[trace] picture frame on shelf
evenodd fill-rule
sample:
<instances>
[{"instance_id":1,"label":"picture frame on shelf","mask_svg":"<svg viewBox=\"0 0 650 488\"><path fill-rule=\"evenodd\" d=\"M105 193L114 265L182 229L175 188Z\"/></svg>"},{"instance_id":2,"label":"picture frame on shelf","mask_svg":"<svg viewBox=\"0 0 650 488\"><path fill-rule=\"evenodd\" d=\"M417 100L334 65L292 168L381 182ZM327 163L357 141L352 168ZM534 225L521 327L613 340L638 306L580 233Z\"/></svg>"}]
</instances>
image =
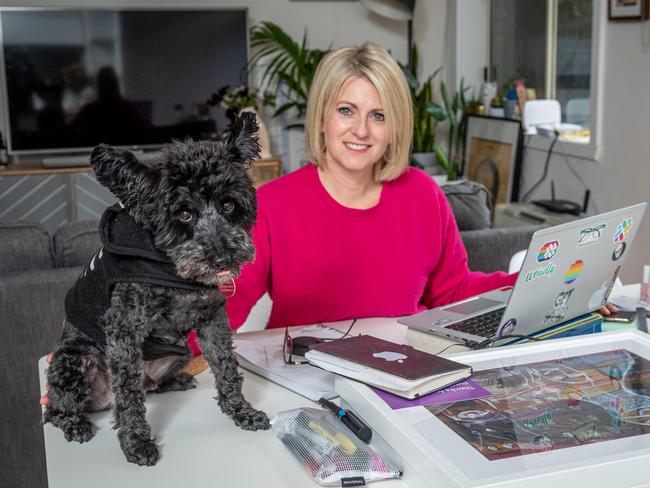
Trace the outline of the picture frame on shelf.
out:
<instances>
[{"instance_id":1,"label":"picture frame on shelf","mask_svg":"<svg viewBox=\"0 0 650 488\"><path fill-rule=\"evenodd\" d=\"M483 184L490 192L493 206L500 203L507 203L518 200L522 150L522 134L521 125L518 120L478 115L469 115L467 121L462 168L461 173L463 177Z\"/></svg>"},{"instance_id":2,"label":"picture frame on shelf","mask_svg":"<svg viewBox=\"0 0 650 488\"><path fill-rule=\"evenodd\" d=\"M471 488L497 485L504 488L531 486L635 486L647 482L647 464L650 460L650 431L645 425L650 396L650 336L637 330L622 330L451 355L452 360L471 365L474 371L472 380L489 394L444 404L394 409L367 386L342 378L336 378L335 389L351 408L360 413L381 439L389 439L392 447L423 481L423 486L449 486Z\"/></svg>"},{"instance_id":3,"label":"picture frame on shelf","mask_svg":"<svg viewBox=\"0 0 650 488\"><path fill-rule=\"evenodd\" d=\"M650 0L608 0L608 16L610 21L643 21L648 19L650 15Z\"/></svg>"}]
</instances>

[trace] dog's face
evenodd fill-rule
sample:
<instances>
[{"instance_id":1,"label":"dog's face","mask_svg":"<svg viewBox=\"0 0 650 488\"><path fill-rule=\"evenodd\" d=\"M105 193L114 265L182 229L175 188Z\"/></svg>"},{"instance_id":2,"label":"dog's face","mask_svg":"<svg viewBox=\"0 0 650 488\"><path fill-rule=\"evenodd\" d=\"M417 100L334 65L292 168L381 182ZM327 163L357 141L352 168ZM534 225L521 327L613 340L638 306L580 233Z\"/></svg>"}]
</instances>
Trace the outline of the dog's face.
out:
<instances>
[{"instance_id":1,"label":"dog's face","mask_svg":"<svg viewBox=\"0 0 650 488\"><path fill-rule=\"evenodd\" d=\"M259 147L255 134L257 130L254 114L245 113L229 127L220 142L176 142L164 147L159 158L142 164L129 151L119 150L103 145L93 149L91 163L98 181L114 193L137 222L152 233L157 247L172 259L180 276L207 284L217 284L220 278L217 273L229 272L236 275L244 263L253 259L254 250L250 237L250 230L256 219L256 200L255 191L247 171L247 165L259 156Z\"/></svg>"}]
</instances>

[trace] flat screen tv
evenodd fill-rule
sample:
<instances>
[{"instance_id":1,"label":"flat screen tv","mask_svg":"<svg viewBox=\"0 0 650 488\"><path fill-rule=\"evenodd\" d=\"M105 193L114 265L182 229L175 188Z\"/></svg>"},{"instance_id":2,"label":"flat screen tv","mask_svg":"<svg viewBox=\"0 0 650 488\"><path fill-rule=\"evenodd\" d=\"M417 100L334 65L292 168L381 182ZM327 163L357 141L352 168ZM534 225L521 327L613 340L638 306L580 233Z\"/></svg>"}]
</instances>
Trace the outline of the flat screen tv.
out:
<instances>
[{"instance_id":1,"label":"flat screen tv","mask_svg":"<svg viewBox=\"0 0 650 488\"><path fill-rule=\"evenodd\" d=\"M235 86L247 82L245 71L248 55L247 10L138 10L6 9L1 11L3 92L9 151L16 154L83 152L101 142L121 146L154 147L174 139L212 137L226 122L224 111L205 102L223 85Z\"/></svg>"}]
</instances>

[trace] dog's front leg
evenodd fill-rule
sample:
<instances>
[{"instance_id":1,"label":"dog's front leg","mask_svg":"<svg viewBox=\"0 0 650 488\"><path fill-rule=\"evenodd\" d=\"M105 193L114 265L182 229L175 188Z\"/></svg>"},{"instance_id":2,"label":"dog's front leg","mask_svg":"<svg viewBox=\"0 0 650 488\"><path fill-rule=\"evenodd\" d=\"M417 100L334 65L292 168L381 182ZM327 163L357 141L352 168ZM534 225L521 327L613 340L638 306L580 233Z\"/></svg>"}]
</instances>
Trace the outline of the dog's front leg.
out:
<instances>
[{"instance_id":1,"label":"dog's front leg","mask_svg":"<svg viewBox=\"0 0 650 488\"><path fill-rule=\"evenodd\" d=\"M237 365L232 346L232 334L225 310L221 310L218 315L218 319L197 329L199 343L206 359L215 377L218 403L224 413L232 417L236 425L247 430L269 429L270 425L268 417L264 412L254 409L245 399L242 392L243 376L237 371Z\"/></svg>"},{"instance_id":2,"label":"dog's front leg","mask_svg":"<svg viewBox=\"0 0 650 488\"><path fill-rule=\"evenodd\" d=\"M151 434L151 428L146 419L145 394L142 386L144 371L144 363L142 346L147 333L146 326L147 320L132 308L124 305L120 307L113 307L105 314L107 345L106 352L109 365L111 370L114 395L114 419L121 447L128 461L140 465L155 465L159 458L159 450ZM117 285L117 288L126 285Z\"/></svg>"}]
</instances>

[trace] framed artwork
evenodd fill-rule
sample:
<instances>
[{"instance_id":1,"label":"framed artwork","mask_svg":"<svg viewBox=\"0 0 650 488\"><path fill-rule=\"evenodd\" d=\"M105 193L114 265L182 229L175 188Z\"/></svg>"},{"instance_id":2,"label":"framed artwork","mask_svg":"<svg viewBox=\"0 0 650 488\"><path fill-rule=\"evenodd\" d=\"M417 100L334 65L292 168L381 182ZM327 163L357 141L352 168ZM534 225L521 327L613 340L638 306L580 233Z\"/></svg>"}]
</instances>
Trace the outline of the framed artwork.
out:
<instances>
[{"instance_id":1,"label":"framed artwork","mask_svg":"<svg viewBox=\"0 0 650 488\"><path fill-rule=\"evenodd\" d=\"M368 387L336 378L336 390L354 410L360 412L383 439L389 439L394 451L407 453L404 460L430 480L430 486L476 487L497 485L501 487L540 486L634 486L647 483L647 464L650 460L650 335L634 330L624 330L453 355L449 358L473 366L472 381L489 393L429 406L418 405L394 410Z\"/></svg>"},{"instance_id":2,"label":"framed artwork","mask_svg":"<svg viewBox=\"0 0 650 488\"><path fill-rule=\"evenodd\" d=\"M522 138L522 133L519 121L495 117L473 115L469 115L467 121L462 170L462 175L467 179L481 183L491 192L493 206L499 203L506 203L518 200Z\"/></svg>"},{"instance_id":3,"label":"framed artwork","mask_svg":"<svg viewBox=\"0 0 650 488\"><path fill-rule=\"evenodd\" d=\"M650 4L649 0L609 0L609 20L622 20L639 21L648 19L650 12Z\"/></svg>"}]
</instances>

